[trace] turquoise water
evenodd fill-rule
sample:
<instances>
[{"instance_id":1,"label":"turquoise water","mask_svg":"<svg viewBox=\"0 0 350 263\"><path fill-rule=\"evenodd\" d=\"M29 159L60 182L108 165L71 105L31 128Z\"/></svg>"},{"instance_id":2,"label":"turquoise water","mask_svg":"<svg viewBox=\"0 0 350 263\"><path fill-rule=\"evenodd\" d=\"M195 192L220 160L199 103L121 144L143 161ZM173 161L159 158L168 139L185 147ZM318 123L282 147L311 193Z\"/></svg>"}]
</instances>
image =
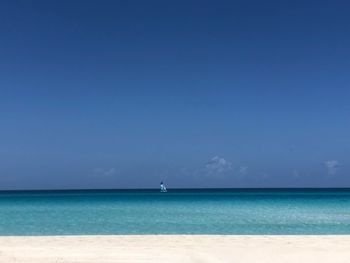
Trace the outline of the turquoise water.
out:
<instances>
[{"instance_id":1,"label":"turquoise water","mask_svg":"<svg viewBox=\"0 0 350 263\"><path fill-rule=\"evenodd\" d=\"M247 190L193 191L189 190L173 191L164 194L155 191L122 191L34 192L0 192L0 235L67 235L124 234L350 234L350 190L259 190Z\"/></svg>"}]
</instances>

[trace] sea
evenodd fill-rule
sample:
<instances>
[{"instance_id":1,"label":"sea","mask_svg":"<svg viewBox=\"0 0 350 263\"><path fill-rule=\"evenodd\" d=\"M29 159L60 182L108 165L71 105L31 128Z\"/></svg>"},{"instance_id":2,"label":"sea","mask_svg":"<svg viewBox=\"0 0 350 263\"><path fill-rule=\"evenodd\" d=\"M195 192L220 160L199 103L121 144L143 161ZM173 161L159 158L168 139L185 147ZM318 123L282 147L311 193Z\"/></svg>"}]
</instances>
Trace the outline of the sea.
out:
<instances>
[{"instance_id":1,"label":"sea","mask_svg":"<svg viewBox=\"0 0 350 263\"><path fill-rule=\"evenodd\" d=\"M164 234L226 235L340 235L350 234L350 189L190 189L182 190L178 189L170 190L166 193L160 193L158 189L140 190L36 191L0 191L0 236L57 235L131 235Z\"/></svg>"}]
</instances>

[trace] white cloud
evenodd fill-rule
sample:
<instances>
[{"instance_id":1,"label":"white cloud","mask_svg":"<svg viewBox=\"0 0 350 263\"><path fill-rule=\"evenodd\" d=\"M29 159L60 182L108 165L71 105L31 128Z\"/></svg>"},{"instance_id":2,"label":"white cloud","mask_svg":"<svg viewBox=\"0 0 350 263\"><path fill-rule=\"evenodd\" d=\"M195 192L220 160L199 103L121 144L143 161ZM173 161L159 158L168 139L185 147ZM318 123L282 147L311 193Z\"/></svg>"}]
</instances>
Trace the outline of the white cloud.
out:
<instances>
[{"instance_id":1,"label":"white cloud","mask_svg":"<svg viewBox=\"0 0 350 263\"><path fill-rule=\"evenodd\" d=\"M102 168L95 168L94 171L95 174L105 176L110 176L116 173L116 169L114 168L115 167L106 169Z\"/></svg>"},{"instance_id":2,"label":"white cloud","mask_svg":"<svg viewBox=\"0 0 350 263\"><path fill-rule=\"evenodd\" d=\"M336 160L328 160L330 161L326 161L325 164L326 168L327 168L329 176L330 175L334 175L336 174L338 169L339 169L340 163Z\"/></svg>"},{"instance_id":3,"label":"white cloud","mask_svg":"<svg viewBox=\"0 0 350 263\"><path fill-rule=\"evenodd\" d=\"M228 171L232 170L232 163L224 159L217 156L214 157L206 163L206 169L209 174L221 174Z\"/></svg>"},{"instance_id":4,"label":"white cloud","mask_svg":"<svg viewBox=\"0 0 350 263\"><path fill-rule=\"evenodd\" d=\"M238 172L240 175L246 175L248 171L248 167L244 166L240 166L242 167L239 167Z\"/></svg>"},{"instance_id":5,"label":"white cloud","mask_svg":"<svg viewBox=\"0 0 350 263\"><path fill-rule=\"evenodd\" d=\"M184 175L191 176L196 179L201 180L205 178L209 180L213 179L217 179L221 180L230 178L234 178L239 179L244 176L248 174L248 166L234 166L233 163L223 158L218 156L213 156L210 160L206 162L203 166L191 169L192 168L182 168L180 174Z\"/></svg>"},{"instance_id":6,"label":"white cloud","mask_svg":"<svg viewBox=\"0 0 350 263\"><path fill-rule=\"evenodd\" d=\"M299 177L300 176L300 172L298 170L294 169L292 172L293 177Z\"/></svg>"}]
</instances>

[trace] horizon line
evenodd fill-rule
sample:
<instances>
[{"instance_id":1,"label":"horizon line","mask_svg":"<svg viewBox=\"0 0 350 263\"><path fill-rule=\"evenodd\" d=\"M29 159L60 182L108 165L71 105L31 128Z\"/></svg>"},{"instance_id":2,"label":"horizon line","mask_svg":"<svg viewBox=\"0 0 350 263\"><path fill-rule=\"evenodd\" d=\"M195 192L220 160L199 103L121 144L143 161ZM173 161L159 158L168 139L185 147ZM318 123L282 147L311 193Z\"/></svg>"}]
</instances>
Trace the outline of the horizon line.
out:
<instances>
[{"instance_id":1,"label":"horizon line","mask_svg":"<svg viewBox=\"0 0 350 263\"><path fill-rule=\"evenodd\" d=\"M172 192L173 191L199 191L203 190L210 191L208 190L215 191L223 191L227 190L234 191L232 190L243 191L262 191L285 190L320 190L324 191L331 190L350 190L350 187L241 187L224 188L206 187L198 187L196 188L168 188L168 191ZM82 189L74 188L69 189L0 189L0 193L7 192L83 192L102 191L100 192L124 191L159 191L159 188L80 188Z\"/></svg>"}]
</instances>

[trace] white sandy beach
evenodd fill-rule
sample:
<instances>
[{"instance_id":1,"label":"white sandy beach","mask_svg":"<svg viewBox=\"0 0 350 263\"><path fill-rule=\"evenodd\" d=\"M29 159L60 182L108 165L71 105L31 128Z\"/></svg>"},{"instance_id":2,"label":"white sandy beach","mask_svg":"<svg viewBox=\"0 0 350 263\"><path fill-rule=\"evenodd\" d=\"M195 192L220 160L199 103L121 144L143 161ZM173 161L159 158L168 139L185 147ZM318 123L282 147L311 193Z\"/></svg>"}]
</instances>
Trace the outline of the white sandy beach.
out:
<instances>
[{"instance_id":1,"label":"white sandy beach","mask_svg":"<svg viewBox=\"0 0 350 263\"><path fill-rule=\"evenodd\" d=\"M0 262L7 263L19 262L42 263L76 263L99 262L104 263L135 262L165 262L169 263L176 262L184 263L191 262L228 262L237 263L254 262L265 263L313 262L346 263L350 262L350 236L241 236L237 235L225 236L212 235L208 236L174 235L156 235L130 236L60 236L38 237L0 237Z\"/></svg>"}]
</instances>

